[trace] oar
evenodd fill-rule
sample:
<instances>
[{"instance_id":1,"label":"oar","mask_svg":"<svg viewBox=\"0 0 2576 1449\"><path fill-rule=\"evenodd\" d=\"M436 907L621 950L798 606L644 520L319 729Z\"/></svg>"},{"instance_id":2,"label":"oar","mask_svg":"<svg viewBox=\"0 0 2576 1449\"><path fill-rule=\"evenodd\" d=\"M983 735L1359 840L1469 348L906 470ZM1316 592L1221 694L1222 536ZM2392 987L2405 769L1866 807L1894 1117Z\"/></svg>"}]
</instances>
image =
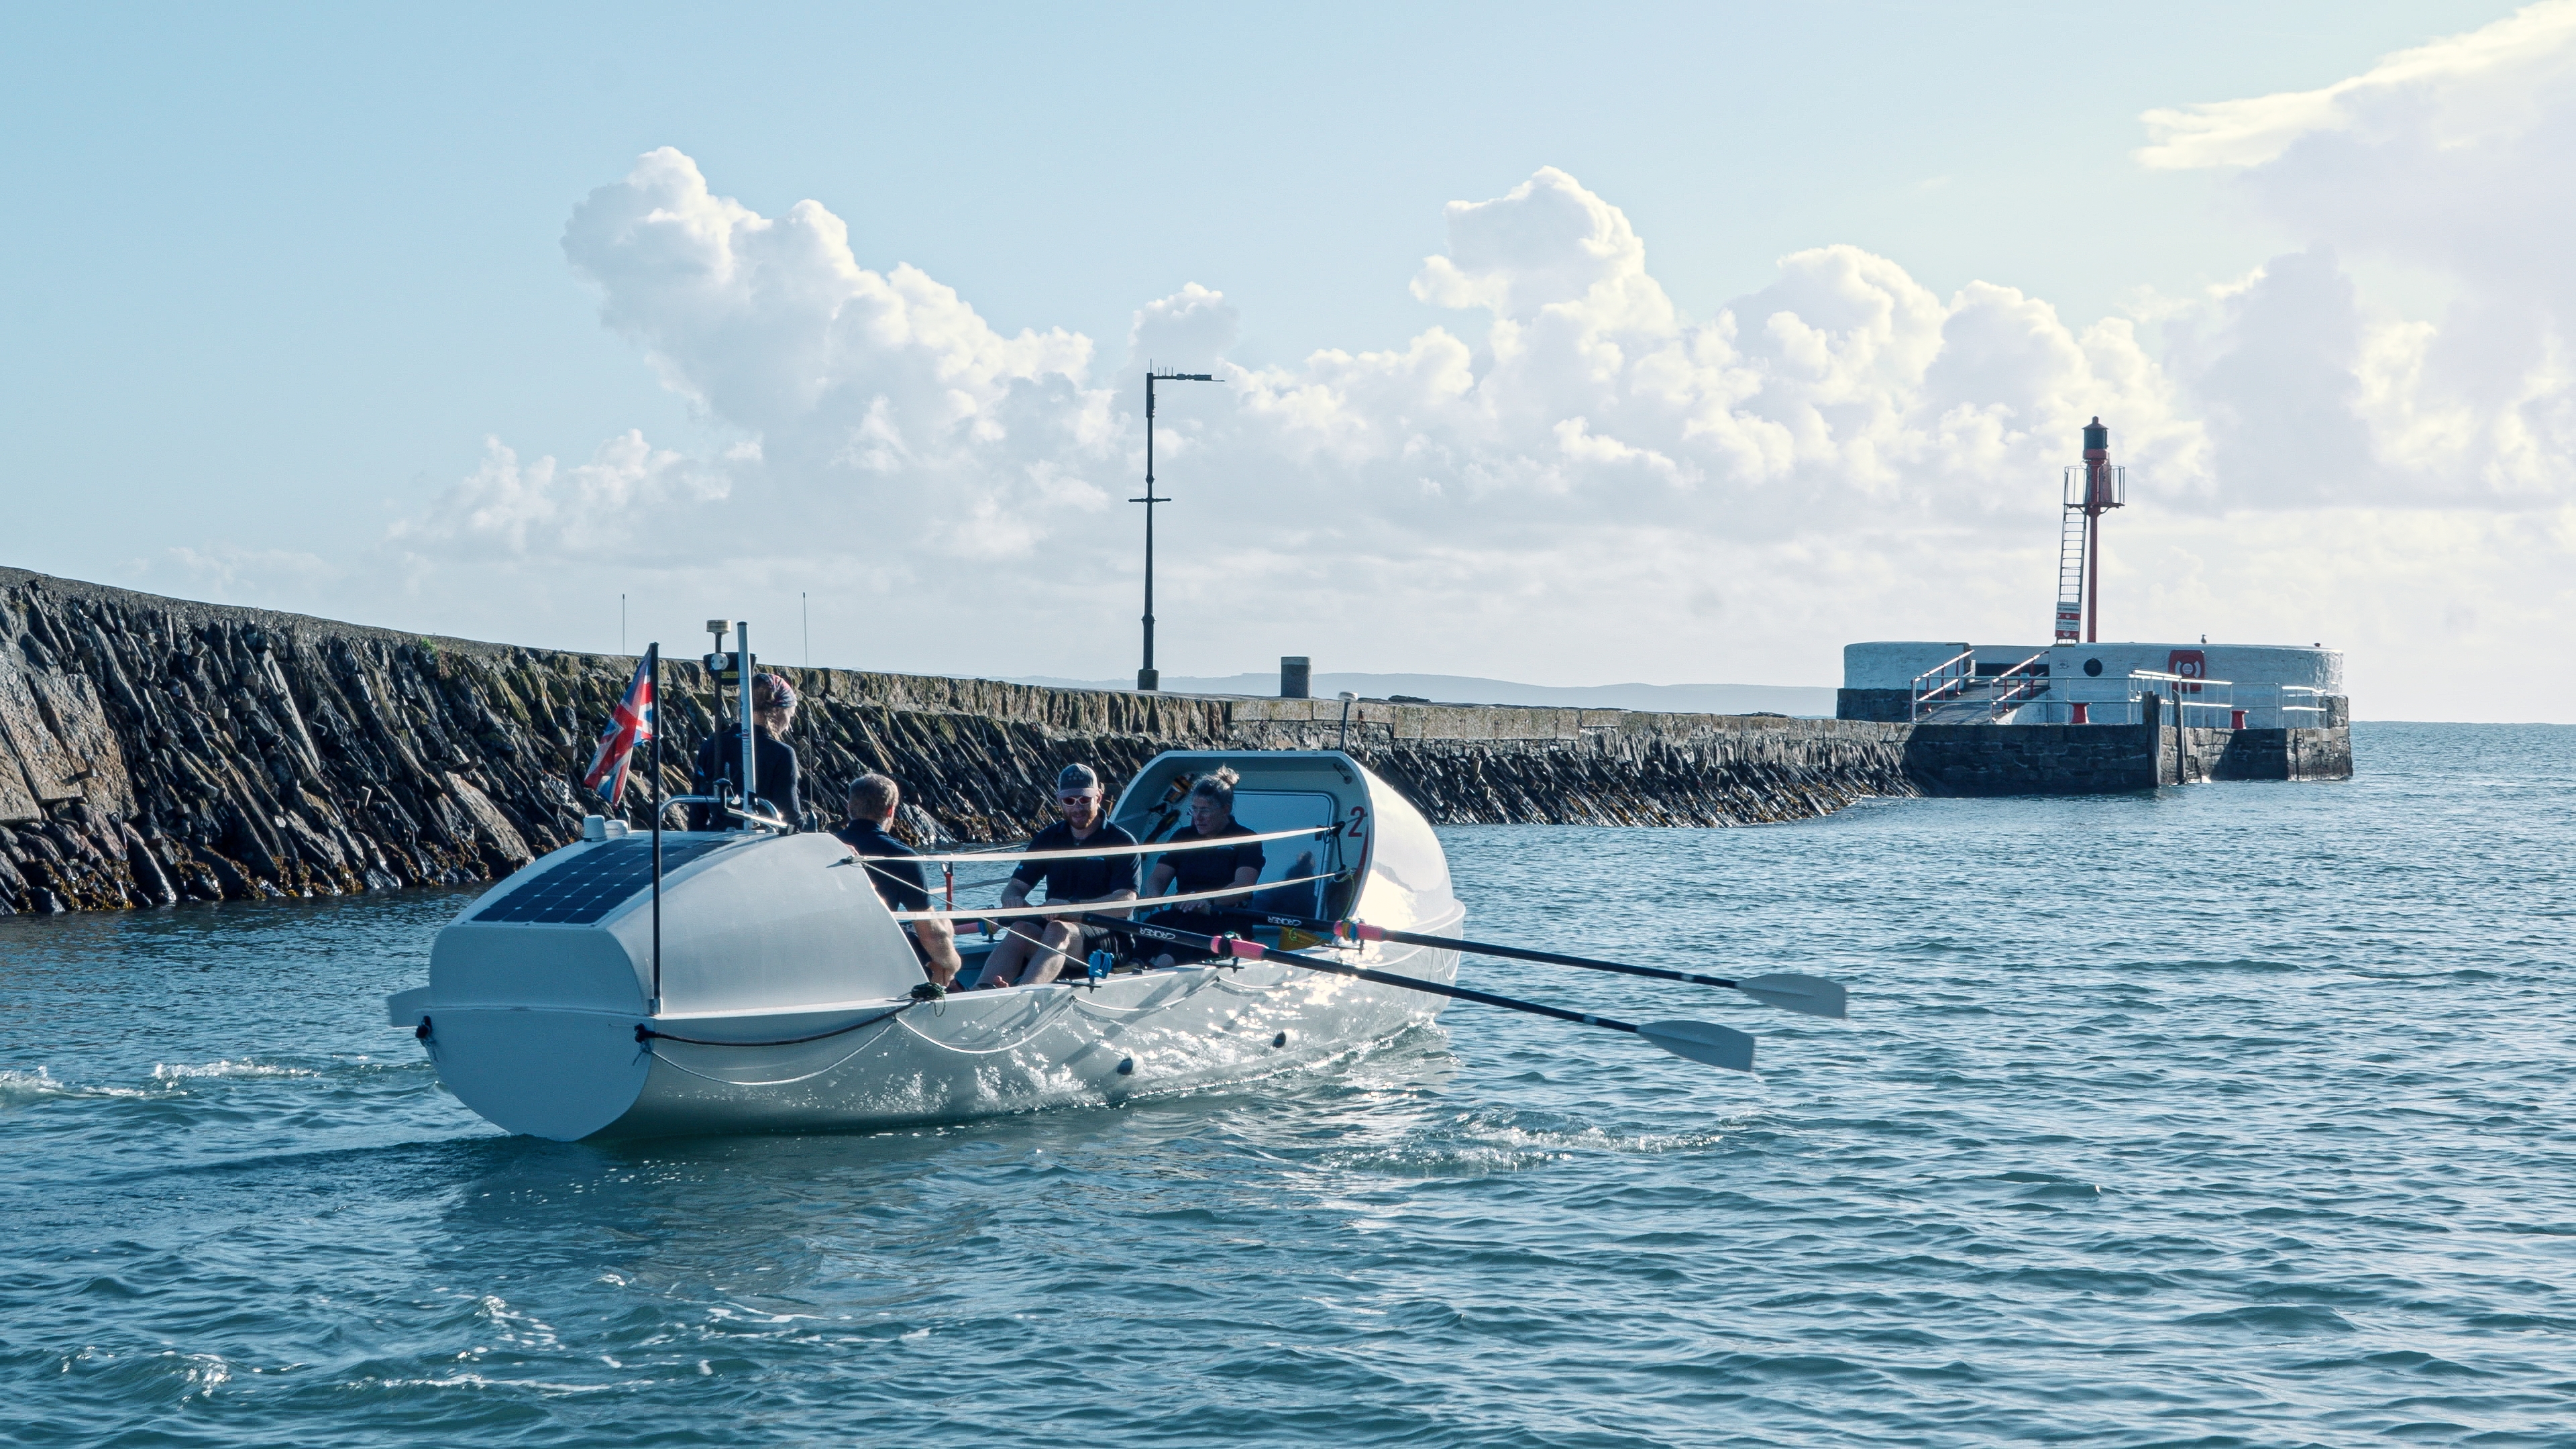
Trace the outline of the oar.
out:
<instances>
[{"instance_id":1,"label":"oar","mask_svg":"<svg viewBox=\"0 0 2576 1449\"><path fill-rule=\"evenodd\" d=\"M1746 1033L1709 1023L1675 1019L1637 1024L1474 990L1365 969L1333 960L1269 948L1228 935L1207 936L1088 913L1086 923L1142 939L1165 942L1242 960L1276 960L1379 984L1634 1034L1676 1055L1715 1066L1746 1072L1752 1071L1755 1039Z\"/></svg>"},{"instance_id":2,"label":"oar","mask_svg":"<svg viewBox=\"0 0 2576 1449\"><path fill-rule=\"evenodd\" d=\"M1346 933L1362 940L1379 940L1459 950L1489 956L1569 966L1734 989L1772 1006L1815 1016L1845 1019L1847 991L1840 983L1825 978L1797 973L1776 973L1738 980L1401 931L1352 921L1331 922L1290 916L1265 914L1255 918L1262 923L1343 937Z\"/></svg>"}]
</instances>

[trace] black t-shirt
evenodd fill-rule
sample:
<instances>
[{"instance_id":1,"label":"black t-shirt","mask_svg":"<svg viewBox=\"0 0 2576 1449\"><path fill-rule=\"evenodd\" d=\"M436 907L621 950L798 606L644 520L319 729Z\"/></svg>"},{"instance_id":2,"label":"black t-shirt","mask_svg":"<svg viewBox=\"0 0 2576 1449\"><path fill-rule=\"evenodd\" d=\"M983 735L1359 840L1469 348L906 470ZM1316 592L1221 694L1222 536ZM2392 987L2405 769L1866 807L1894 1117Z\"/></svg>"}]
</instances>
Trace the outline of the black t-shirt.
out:
<instances>
[{"instance_id":1,"label":"black t-shirt","mask_svg":"<svg viewBox=\"0 0 2576 1449\"><path fill-rule=\"evenodd\" d=\"M1174 894L1189 894L1231 887L1238 868L1251 868L1257 880L1266 858L1262 843L1255 841L1230 848L1205 848L1164 855L1161 860L1174 869ZM1190 827L1175 832L1165 844L1179 845L1256 833L1238 822L1203 836Z\"/></svg>"},{"instance_id":2,"label":"black t-shirt","mask_svg":"<svg viewBox=\"0 0 2576 1449\"><path fill-rule=\"evenodd\" d=\"M1026 887L1045 880L1048 904L1096 899L1120 890L1136 890L1139 878L1139 855L1129 855L1020 862L1010 878ZM1088 838L1077 840L1069 824L1060 821L1035 835L1026 849L1039 852L1136 845L1135 838L1120 826L1103 821Z\"/></svg>"},{"instance_id":3,"label":"black t-shirt","mask_svg":"<svg viewBox=\"0 0 2576 1449\"><path fill-rule=\"evenodd\" d=\"M756 799L767 802L771 813L785 821L791 829L803 829L800 766L794 748L762 731L755 735ZM740 736L738 730L728 729L704 741L696 754L691 794L716 795L715 782L735 780L740 770ZM722 831L738 823L706 806L690 807L692 829Z\"/></svg>"},{"instance_id":4,"label":"black t-shirt","mask_svg":"<svg viewBox=\"0 0 2576 1449\"><path fill-rule=\"evenodd\" d=\"M890 910L911 911L930 910L930 900L923 867L912 847L883 832L875 821L850 822L832 832L835 838L850 846L861 859L875 889Z\"/></svg>"}]
</instances>

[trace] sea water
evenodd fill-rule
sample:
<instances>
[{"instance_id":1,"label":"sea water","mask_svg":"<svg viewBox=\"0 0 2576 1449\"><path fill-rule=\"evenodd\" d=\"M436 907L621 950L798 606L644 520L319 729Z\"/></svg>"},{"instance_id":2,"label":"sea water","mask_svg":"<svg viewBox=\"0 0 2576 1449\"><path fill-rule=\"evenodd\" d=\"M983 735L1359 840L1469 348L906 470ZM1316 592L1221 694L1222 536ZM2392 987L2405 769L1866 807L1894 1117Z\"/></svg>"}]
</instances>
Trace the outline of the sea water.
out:
<instances>
[{"instance_id":1,"label":"sea water","mask_svg":"<svg viewBox=\"0 0 2576 1449\"><path fill-rule=\"evenodd\" d=\"M2575 729L2360 725L2351 783L2221 784L2114 798L1878 801L1808 824L1740 830L1455 829L1443 831L1474 935L1722 974L1804 969L1849 983L1847 1024L1772 1012L1721 991L1471 958L1468 983L1630 1019L1699 1018L1760 1032L1758 1076L1714 1071L1620 1035L1466 1005L1340 1069L1203 1094L902 1133L568 1145L502 1137L446 1095L379 997L415 983L453 892L0 922L0 1439L43 1445L703 1444L2202 1445L2576 1443L2576 1134L2570 1127Z\"/></svg>"}]
</instances>

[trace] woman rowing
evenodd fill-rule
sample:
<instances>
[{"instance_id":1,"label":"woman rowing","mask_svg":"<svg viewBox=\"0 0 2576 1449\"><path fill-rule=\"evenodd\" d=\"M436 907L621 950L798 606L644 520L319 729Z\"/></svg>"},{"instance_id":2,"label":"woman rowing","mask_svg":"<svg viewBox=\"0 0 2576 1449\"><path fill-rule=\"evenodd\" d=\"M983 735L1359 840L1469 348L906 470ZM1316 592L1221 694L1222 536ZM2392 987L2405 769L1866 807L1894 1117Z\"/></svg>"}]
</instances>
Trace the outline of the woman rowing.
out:
<instances>
[{"instance_id":1,"label":"woman rowing","mask_svg":"<svg viewBox=\"0 0 2576 1449\"><path fill-rule=\"evenodd\" d=\"M1150 875L1144 894L1148 900L1169 891L1184 896L1255 885L1265 864L1265 851L1258 839L1225 848L1212 842L1256 833L1234 821L1232 811L1237 771L1221 767L1196 782L1186 799L1191 824L1173 832L1167 843L1176 847L1198 846L1162 856ZM1245 908L1245 896L1208 900L1186 901L1162 908L1145 918L1153 923L1195 932L1213 928L1208 918L1217 912ZM1158 957L1155 964L1165 967L1207 958L1208 952L1175 947Z\"/></svg>"},{"instance_id":2,"label":"woman rowing","mask_svg":"<svg viewBox=\"0 0 2576 1449\"><path fill-rule=\"evenodd\" d=\"M800 762L788 739L798 701L793 687L780 675L764 672L753 675L751 698L755 726L753 798L741 802L741 809L779 820L791 833L804 825ZM691 793L702 796L740 795L737 779L742 765L742 741L738 728L728 723L700 745L694 764ZM693 806L691 829L718 830L730 828L730 817L712 806Z\"/></svg>"}]
</instances>

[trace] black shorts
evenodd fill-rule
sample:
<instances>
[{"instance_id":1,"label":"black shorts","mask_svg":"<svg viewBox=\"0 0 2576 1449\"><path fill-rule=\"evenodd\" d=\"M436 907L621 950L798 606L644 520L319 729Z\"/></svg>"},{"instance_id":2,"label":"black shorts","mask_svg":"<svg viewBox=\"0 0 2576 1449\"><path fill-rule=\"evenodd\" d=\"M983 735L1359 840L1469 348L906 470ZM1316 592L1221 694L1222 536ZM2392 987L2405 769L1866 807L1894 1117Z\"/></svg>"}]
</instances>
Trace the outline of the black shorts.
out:
<instances>
[{"instance_id":1,"label":"black shorts","mask_svg":"<svg viewBox=\"0 0 2576 1449\"><path fill-rule=\"evenodd\" d=\"M1224 932L1226 917L1215 911L1191 912L1175 906L1147 913L1139 919L1142 923L1203 937L1213 937ZM1176 964L1187 964L1214 959L1213 954L1203 946L1190 946L1149 939L1139 939L1135 954L1149 961L1168 954Z\"/></svg>"},{"instance_id":2,"label":"black shorts","mask_svg":"<svg viewBox=\"0 0 2576 1449\"><path fill-rule=\"evenodd\" d=\"M1108 928L1081 922L1067 922L1080 934L1075 949L1077 953L1087 955L1090 951L1104 948L1116 950L1122 938ZM997 923L1007 927L1025 927L1027 936L1033 941L1042 939L1046 925L1052 924L1042 917L1024 917Z\"/></svg>"}]
</instances>

